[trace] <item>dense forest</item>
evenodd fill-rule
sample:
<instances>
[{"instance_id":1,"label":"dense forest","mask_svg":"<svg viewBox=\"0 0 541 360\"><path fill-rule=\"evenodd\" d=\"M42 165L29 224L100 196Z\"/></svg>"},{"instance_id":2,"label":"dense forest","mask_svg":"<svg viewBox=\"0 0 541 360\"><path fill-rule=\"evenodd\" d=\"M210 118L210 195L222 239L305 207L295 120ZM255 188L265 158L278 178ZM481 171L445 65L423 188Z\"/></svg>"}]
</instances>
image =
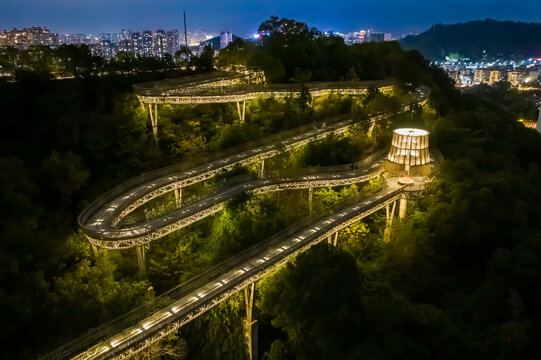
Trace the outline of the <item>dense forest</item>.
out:
<instances>
[{"instance_id":1,"label":"dense forest","mask_svg":"<svg viewBox=\"0 0 541 360\"><path fill-rule=\"evenodd\" d=\"M306 195L299 191L237 199L216 215L163 239L149 249L149 273L139 274L132 251L102 253L94 257L86 239L77 229L75 217L87 204L108 189L140 173L180 161L186 161L305 124L319 125L328 115L349 114L359 123L350 134L330 137L269 161L269 170L347 164L388 145L392 128L407 125L429 128L432 142L446 157L425 198L411 205L406 219L394 222L389 242L384 240L385 215L378 213L340 232L337 249L322 243L256 285L255 317L259 324L260 358L270 359L452 359L537 358L541 352L541 292L541 224L541 191L537 185L541 172L541 141L537 132L524 128L517 120L527 110L513 105L504 88L484 88L482 92L460 96L442 71L431 66L416 52L404 52L397 43L345 45L337 38L326 38L299 22L272 19L266 22L291 25L287 32L281 25L258 47L236 40L215 60L222 66L242 65L263 70L270 81L302 82L311 80L392 78L397 82L394 97L373 92L359 101L334 95L310 101L296 98L257 100L247 103L246 123L238 124L234 104L160 107L160 141L155 147L147 115L132 91L131 84L167 76L163 71L95 76L90 72L81 72L74 79L52 80L29 68L18 80L0 82L0 104L3 109L0 168L1 235L0 308L5 320L0 335L5 358L22 359L36 357L120 315L249 246L309 216ZM141 358L247 359L243 330L244 300L239 293L149 350ZM368 137L364 122L368 113L396 111L407 89L423 84L431 88L429 104L408 114L396 114ZM361 184L352 186L314 191L316 213L378 184ZM253 170L247 167L227 176L243 175ZM282 41L295 55L278 50ZM165 206L170 199L165 198L150 206Z\"/></svg>"},{"instance_id":2,"label":"dense forest","mask_svg":"<svg viewBox=\"0 0 541 360\"><path fill-rule=\"evenodd\" d=\"M425 32L418 35L411 35L399 41L404 49L409 50L414 49L419 51L430 60L442 60L451 54L457 54L461 57L480 61L485 54L488 58L505 57L514 57L518 59L534 57L535 58L541 57L541 44L538 40L541 36L541 23L502 22L490 19L450 25L436 24Z\"/></svg>"}]
</instances>

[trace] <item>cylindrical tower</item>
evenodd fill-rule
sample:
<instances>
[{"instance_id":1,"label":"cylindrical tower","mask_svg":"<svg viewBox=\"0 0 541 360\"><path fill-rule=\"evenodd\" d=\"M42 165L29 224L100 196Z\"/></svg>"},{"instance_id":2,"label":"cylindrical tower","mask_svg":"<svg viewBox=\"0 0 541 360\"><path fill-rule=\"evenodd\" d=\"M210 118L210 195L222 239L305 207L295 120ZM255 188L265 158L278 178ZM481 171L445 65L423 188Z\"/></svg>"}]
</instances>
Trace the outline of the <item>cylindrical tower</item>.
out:
<instances>
[{"instance_id":1,"label":"cylindrical tower","mask_svg":"<svg viewBox=\"0 0 541 360\"><path fill-rule=\"evenodd\" d=\"M404 171L408 174L414 176L426 176L430 174L430 164L428 131L419 129L407 128L403 128L394 130L392 142L385 164L385 171Z\"/></svg>"}]
</instances>

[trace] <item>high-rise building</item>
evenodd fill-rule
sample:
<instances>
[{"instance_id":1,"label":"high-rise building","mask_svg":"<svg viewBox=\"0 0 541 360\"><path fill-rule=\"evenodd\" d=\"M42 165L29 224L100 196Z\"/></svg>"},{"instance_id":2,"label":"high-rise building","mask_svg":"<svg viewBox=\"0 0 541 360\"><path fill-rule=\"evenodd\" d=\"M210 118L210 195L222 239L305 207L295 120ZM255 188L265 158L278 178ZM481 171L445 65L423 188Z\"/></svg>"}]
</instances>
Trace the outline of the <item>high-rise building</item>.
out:
<instances>
[{"instance_id":1,"label":"high-rise building","mask_svg":"<svg viewBox=\"0 0 541 360\"><path fill-rule=\"evenodd\" d=\"M479 84L487 82L488 78L489 71L486 69L476 69L474 73L474 77L473 82L475 84Z\"/></svg>"},{"instance_id":2,"label":"high-rise building","mask_svg":"<svg viewBox=\"0 0 541 360\"><path fill-rule=\"evenodd\" d=\"M162 58L167 52L167 39L166 34L164 30L156 30L155 34L154 32L153 43L152 56L154 56Z\"/></svg>"},{"instance_id":3,"label":"high-rise building","mask_svg":"<svg viewBox=\"0 0 541 360\"><path fill-rule=\"evenodd\" d=\"M59 42L58 34L51 33L49 29L41 27L32 27L20 29L13 28L10 32L4 31L2 33L0 43L1 46L12 46L25 49L30 46L37 45L54 46L58 46Z\"/></svg>"},{"instance_id":4,"label":"high-rise building","mask_svg":"<svg viewBox=\"0 0 541 360\"><path fill-rule=\"evenodd\" d=\"M489 79L488 83L491 84L496 83L494 82L499 82L501 79L501 72L498 70L491 70L489 74Z\"/></svg>"},{"instance_id":5,"label":"high-rise building","mask_svg":"<svg viewBox=\"0 0 541 360\"><path fill-rule=\"evenodd\" d=\"M231 31L222 31L220 37L220 49L226 48L228 44L233 41L233 35Z\"/></svg>"},{"instance_id":6,"label":"high-rise building","mask_svg":"<svg viewBox=\"0 0 541 360\"><path fill-rule=\"evenodd\" d=\"M132 31L129 29L122 29L120 34L121 38L120 40L132 40Z\"/></svg>"},{"instance_id":7,"label":"high-rise building","mask_svg":"<svg viewBox=\"0 0 541 360\"><path fill-rule=\"evenodd\" d=\"M133 53L137 56L142 56L143 50L143 42L142 33L140 32L133 32L132 35L133 49Z\"/></svg>"},{"instance_id":8,"label":"high-rise building","mask_svg":"<svg viewBox=\"0 0 541 360\"><path fill-rule=\"evenodd\" d=\"M383 33L375 32L371 32L367 37L367 41L370 42L381 42L385 41L385 34Z\"/></svg>"},{"instance_id":9,"label":"high-rise building","mask_svg":"<svg viewBox=\"0 0 541 360\"><path fill-rule=\"evenodd\" d=\"M91 45L90 46L91 53L94 55L99 56L107 60L110 60L116 55L117 51L117 47L108 40L102 40L99 44L95 44Z\"/></svg>"},{"instance_id":10,"label":"high-rise building","mask_svg":"<svg viewBox=\"0 0 541 360\"><path fill-rule=\"evenodd\" d=\"M141 44L141 48L139 52L139 55L145 57L149 57L153 56L153 35L151 31L150 30L146 30L142 32Z\"/></svg>"},{"instance_id":11,"label":"high-rise building","mask_svg":"<svg viewBox=\"0 0 541 360\"><path fill-rule=\"evenodd\" d=\"M180 49L181 44L179 31L177 30L171 30L166 32L166 52L172 55L174 55L176 51Z\"/></svg>"},{"instance_id":12,"label":"high-rise building","mask_svg":"<svg viewBox=\"0 0 541 360\"><path fill-rule=\"evenodd\" d=\"M118 52L123 51L121 52L135 53L134 45L134 41L130 38L131 39L127 39L121 40L118 44Z\"/></svg>"},{"instance_id":13,"label":"high-rise building","mask_svg":"<svg viewBox=\"0 0 541 360\"><path fill-rule=\"evenodd\" d=\"M364 43L367 39L366 40L367 35L367 31L366 30L362 30L359 32L358 41L360 43Z\"/></svg>"},{"instance_id":14,"label":"high-rise building","mask_svg":"<svg viewBox=\"0 0 541 360\"><path fill-rule=\"evenodd\" d=\"M518 86L519 84L519 73L516 71L510 71L507 76L507 82L508 82L513 86Z\"/></svg>"}]
</instances>

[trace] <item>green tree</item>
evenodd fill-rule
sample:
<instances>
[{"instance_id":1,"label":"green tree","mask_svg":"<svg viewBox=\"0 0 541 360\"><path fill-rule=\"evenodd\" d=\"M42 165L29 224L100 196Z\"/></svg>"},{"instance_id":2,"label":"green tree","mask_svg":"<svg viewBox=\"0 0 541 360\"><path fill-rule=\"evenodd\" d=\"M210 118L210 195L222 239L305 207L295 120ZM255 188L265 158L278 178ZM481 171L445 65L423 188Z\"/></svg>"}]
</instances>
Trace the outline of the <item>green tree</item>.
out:
<instances>
[{"instance_id":1,"label":"green tree","mask_svg":"<svg viewBox=\"0 0 541 360\"><path fill-rule=\"evenodd\" d=\"M342 359L350 357L354 349L354 345L362 330L361 322L364 315L361 303L361 279L353 258L348 253L330 248L325 243L314 247L308 252L299 256L294 264L290 263L274 275L261 286L261 311L272 316L272 324L288 334L287 346L280 342L273 345L267 358L272 359L289 353L288 348L293 349L297 359L325 358L330 359ZM346 325L349 331L342 331Z\"/></svg>"}]
</instances>

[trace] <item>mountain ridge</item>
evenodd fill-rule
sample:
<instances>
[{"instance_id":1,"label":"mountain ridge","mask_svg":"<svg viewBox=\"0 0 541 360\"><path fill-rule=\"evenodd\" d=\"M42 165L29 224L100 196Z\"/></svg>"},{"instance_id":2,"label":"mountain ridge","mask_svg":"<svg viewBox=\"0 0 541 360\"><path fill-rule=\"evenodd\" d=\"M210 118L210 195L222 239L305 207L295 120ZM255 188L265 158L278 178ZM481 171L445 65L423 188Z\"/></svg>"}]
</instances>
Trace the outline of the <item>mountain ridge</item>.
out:
<instances>
[{"instance_id":1,"label":"mountain ridge","mask_svg":"<svg viewBox=\"0 0 541 360\"><path fill-rule=\"evenodd\" d=\"M435 24L428 30L418 35L410 35L399 41L405 50L417 50L430 60L441 60L453 53L463 57L468 57L473 60L482 59L485 50L488 57L541 57L541 23L531 23L507 21L499 21L491 19L484 19L464 23L450 24Z\"/></svg>"}]
</instances>

